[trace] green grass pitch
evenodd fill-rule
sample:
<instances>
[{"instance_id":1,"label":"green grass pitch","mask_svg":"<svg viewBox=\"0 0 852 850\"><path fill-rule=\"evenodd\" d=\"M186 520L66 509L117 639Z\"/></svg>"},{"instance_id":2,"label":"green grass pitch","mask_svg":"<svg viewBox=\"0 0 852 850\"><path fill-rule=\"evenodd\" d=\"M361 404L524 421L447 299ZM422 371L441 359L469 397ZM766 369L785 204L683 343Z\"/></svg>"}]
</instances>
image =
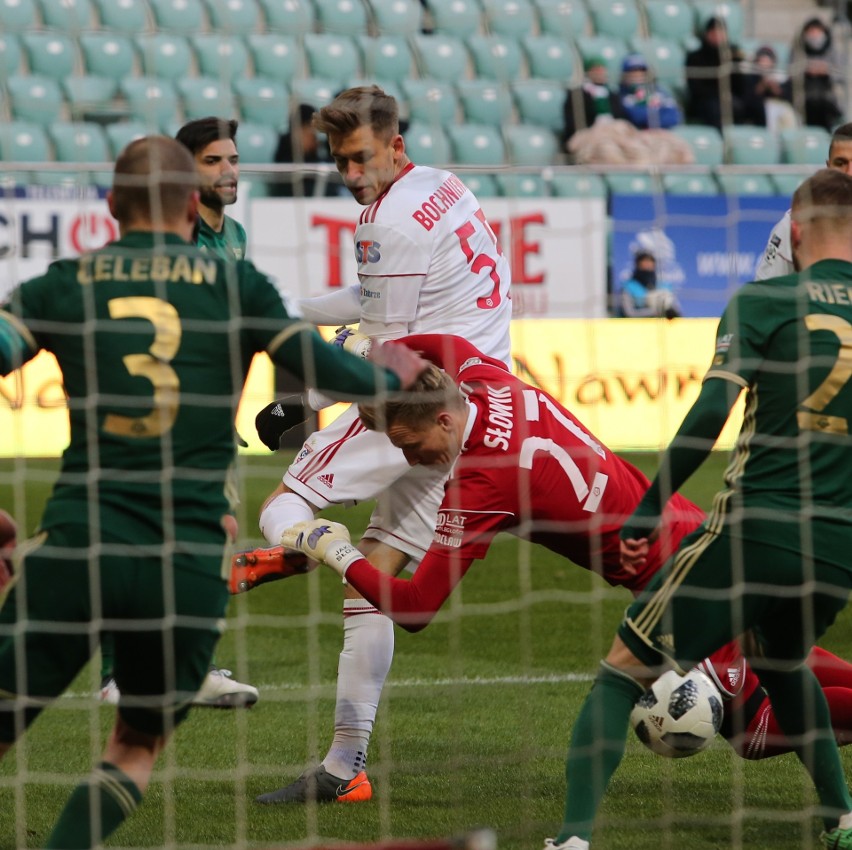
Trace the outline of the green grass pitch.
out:
<instances>
[{"instance_id":1,"label":"green grass pitch","mask_svg":"<svg viewBox=\"0 0 852 850\"><path fill-rule=\"evenodd\" d=\"M280 847L454 835L482 825L496 829L500 848L537 850L562 819L564 757L573 720L629 596L544 550L501 536L485 561L476 564L432 626L414 636L397 629L394 665L379 713L367 764L375 795L369 804L267 807L253 804L254 796L293 780L306 764L323 756L332 732L337 657L341 643L339 580L328 570L262 587L231 602L228 629L217 650L217 663L260 688L261 700L252 711L195 710L162 758L143 806L107 843L112 847ZM631 735L625 760L613 781L594 839L594 850L716 849L803 850L814 847L820 824L810 811L815 799L808 780L792 755L749 764L737 758L721 739L696 758L670 762L649 754ZM97 664L93 663L0 765L0 849L41 846L72 787L100 752L115 710L96 704ZM11 509L29 532L34 528L55 473L56 461L0 461L0 505ZM242 459L243 504L240 515L243 545L260 544L256 521L259 504L280 478L286 456ZM725 457L714 455L683 491L705 508L719 485ZM852 657L852 630L843 616L824 644L844 657ZM369 516L367 507L328 512L358 534ZM652 474L656 455L630 457Z\"/></svg>"}]
</instances>

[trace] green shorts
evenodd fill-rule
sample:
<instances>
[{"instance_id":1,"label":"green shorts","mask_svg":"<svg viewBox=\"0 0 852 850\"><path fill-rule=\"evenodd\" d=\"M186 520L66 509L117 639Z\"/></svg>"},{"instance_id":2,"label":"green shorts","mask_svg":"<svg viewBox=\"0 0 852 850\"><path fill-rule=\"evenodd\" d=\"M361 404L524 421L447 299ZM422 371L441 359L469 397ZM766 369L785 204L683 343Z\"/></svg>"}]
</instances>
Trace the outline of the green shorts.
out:
<instances>
[{"instance_id":1,"label":"green shorts","mask_svg":"<svg viewBox=\"0 0 852 850\"><path fill-rule=\"evenodd\" d=\"M715 534L703 526L684 539L676 553L627 610L618 634L634 655L650 668L659 664L663 654L684 672L725 644L751 630L760 643L763 656L789 666L801 662L845 606L852 584L852 574L841 568L762 541L732 536L724 529Z\"/></svg>"},{"instance_id":2,"label":"green shorts","mask_svg":"<svg viewBox=\"0 0 852 850\"><path fill-rule=\"evenodd\" d=\"M52 528L25 544L14 585L0 612L0 692L36 700L23 711L23 726L29 726L48 702L66 690L94 653L103 630L115 635L115 678L121 693L120 714L132 728L148 734L162 734L181 722L202 683L222 629L228 594L222 570L226 544L224 532L213 526L196 527L178 536L187 542L169 546L129 544L104 534L99 548L90 547L85 526L66 525ZM15 701L0 699L0 741L11 743L21 734Z\"/></svg>"}]
</instances>

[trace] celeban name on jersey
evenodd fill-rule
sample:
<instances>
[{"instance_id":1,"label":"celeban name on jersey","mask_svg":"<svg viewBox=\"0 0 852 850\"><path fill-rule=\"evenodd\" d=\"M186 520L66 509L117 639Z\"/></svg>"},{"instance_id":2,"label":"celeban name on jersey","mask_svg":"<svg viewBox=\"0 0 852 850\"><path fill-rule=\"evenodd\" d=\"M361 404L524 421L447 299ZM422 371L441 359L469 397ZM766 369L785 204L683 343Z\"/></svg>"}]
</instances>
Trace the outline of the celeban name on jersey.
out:
<instances>
[{"instance_id":1,"label":"celeban name on jersey","mask_svg":"<svg viewBox=\"0 0 852 850\"><path fill-rule=\"evenodd\" d=\"M504 451L508 450L513 427L513 413L511 391L509 387L497 389L488 385L487 389L488 401L488 410L486 418L489 424L482 442L490 448L498 448Z\"/></svg>"},{"instance_id":2,"label":"celeban name on jersey","mask_svg":"<svg viewBox=\"0 0 852 850\"><path fill-rule=\"evenodd\" d=\"M452 174L411 216L428 231L432 229L434 225L468 190L464 183L456 176Z\"/></svg>"},{"instance_id":3,"label":"celeban name on jersey","mask_svg":"<svg viewBox=\"0 0 852 850\"><path fill-rule=\"evenodd\" d=\"M80 257L77 275L77 282L82 285L103 281L124 282L128 281L137 282L181 282L195 284L212 284L216 281L217 271L217 260L183 255L172 256L141 256L129 257L106 254L90 254Z\"/></svg>"}]
</instances>

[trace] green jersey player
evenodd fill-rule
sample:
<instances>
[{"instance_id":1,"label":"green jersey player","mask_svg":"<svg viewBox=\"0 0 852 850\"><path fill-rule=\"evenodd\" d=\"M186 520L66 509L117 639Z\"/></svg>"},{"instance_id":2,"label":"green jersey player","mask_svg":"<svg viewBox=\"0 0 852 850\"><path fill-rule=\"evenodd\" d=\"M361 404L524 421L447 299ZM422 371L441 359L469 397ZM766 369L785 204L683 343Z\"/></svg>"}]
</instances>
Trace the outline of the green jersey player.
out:
<instances>
[{"instance_id":1,"label":"green jersey player","mask_svg":"<svg viewBox=\"0 0 852 850\"><path fill-rule=\"evenodd\" d=\"M273 283L246 261L225 263L190 244L198 203L193 159L179 143L162 136L133 141L118 157L109 207L119 223L120 239L95 252L52 264L45 274L16 288L0 313L0 374L6 375L45 349L57 356L68 398L71 438L37 536L17 549L14 583L0 612L0 756L4 755L44 707L67 688L92 655L102 629L114 633L115 675L122 696L102 761L89 778L74 791L45 847L88 847L98 845L136 808L147 785L156 758L174 727L182 721L206 673L228 599L225 572L229 565L224 517L230 512L235 450L232 421L252 355L265 349L275 362L320 389L347 399L410 385L425 365L421 360L392 361L396 351L377 352L394 370L380 369L324 342L311 325L291 319Z\"/></svg>"},{"instance_id":2,"label":"green jersey player","mask_svg":"<svg viewBox=\"0 0 852 850\"><path fill-rule=\"evenodd\" d=\"M628 611L575 725L566 767L568 783L564 820L558 836L545 844L563 850L588 850L595 813L624 751L628 715L644 687L668 662L683 672L733 638L745 634L744 651L772 702L779 726L814 779L825 824L824 847L852 849L852 805L823 693L804 661L810 648L844 608L852 583L849 553L852 548L852 316L852 178L839 171L824 169L803 183L795 193L792 206L791 240L799 274L748 284L734 295L720 322L714 358L698 398L663 458L661 472L622 531L622 566L635 569L643 564L668 493L675 492L710 452L741 389L747 390L744 422L721 490L705 523L682 541L677 552Z\"/></svg>"}]
</instances>

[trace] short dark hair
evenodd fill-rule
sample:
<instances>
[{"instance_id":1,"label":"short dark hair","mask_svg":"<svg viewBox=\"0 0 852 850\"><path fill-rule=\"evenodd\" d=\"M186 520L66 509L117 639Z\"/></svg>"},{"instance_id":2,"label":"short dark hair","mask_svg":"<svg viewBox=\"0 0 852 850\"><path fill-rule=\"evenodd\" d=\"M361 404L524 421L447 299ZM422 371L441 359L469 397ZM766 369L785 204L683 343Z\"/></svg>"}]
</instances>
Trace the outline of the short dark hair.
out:
<instances>
[{"instance_id":1,"label":"short dark hair","mask_svg":"<svg viewBox=\"0 0 852 850\"><path fill-rule=\"evenodd\" d=\"M234 119L227 119L212 116L191 121L182 126L175 137L177 141L184 145L194 156L213 142L225 139L230 139L236 143L238 121Z\"/></svg>"},{"instance_id":2,"label":"short dark hair","mask_svg":"<svg viewBox=\"0 0 852 850\"><path fill-rule=\"evenodd\" d=\"M656 259L655 255L651 252L646 250L639 250L634 256L634 265L638 265L639 262L643 260L653 260L656 264Z\"/></svg>"},{"instance_id":3,"label":"short dark hair","mask_svg":"<svg viewBox=\"0 0 852 850\"><path fill-rule=\"evenodd\" d=\"M791 205L793 218L799 221L820 218L836 221L842 219L852 219L852 177L837 169L823 168L805 180L794 192Z\"/></svg>"},{"instance_id":4,"label":"short dark hair","mask_svg":"<svg viewBox=\"0 0 852 850\"><path fill-rule=\"evenodd\" d=\"M341 92L328 104L320 109L314 116L314 128L329 136L333 135L346 136L364 125L369 125L377 137L389 139L399 133L399 108L396 99L375 85L350 88Z\"/></svg>"}]
</instances>

